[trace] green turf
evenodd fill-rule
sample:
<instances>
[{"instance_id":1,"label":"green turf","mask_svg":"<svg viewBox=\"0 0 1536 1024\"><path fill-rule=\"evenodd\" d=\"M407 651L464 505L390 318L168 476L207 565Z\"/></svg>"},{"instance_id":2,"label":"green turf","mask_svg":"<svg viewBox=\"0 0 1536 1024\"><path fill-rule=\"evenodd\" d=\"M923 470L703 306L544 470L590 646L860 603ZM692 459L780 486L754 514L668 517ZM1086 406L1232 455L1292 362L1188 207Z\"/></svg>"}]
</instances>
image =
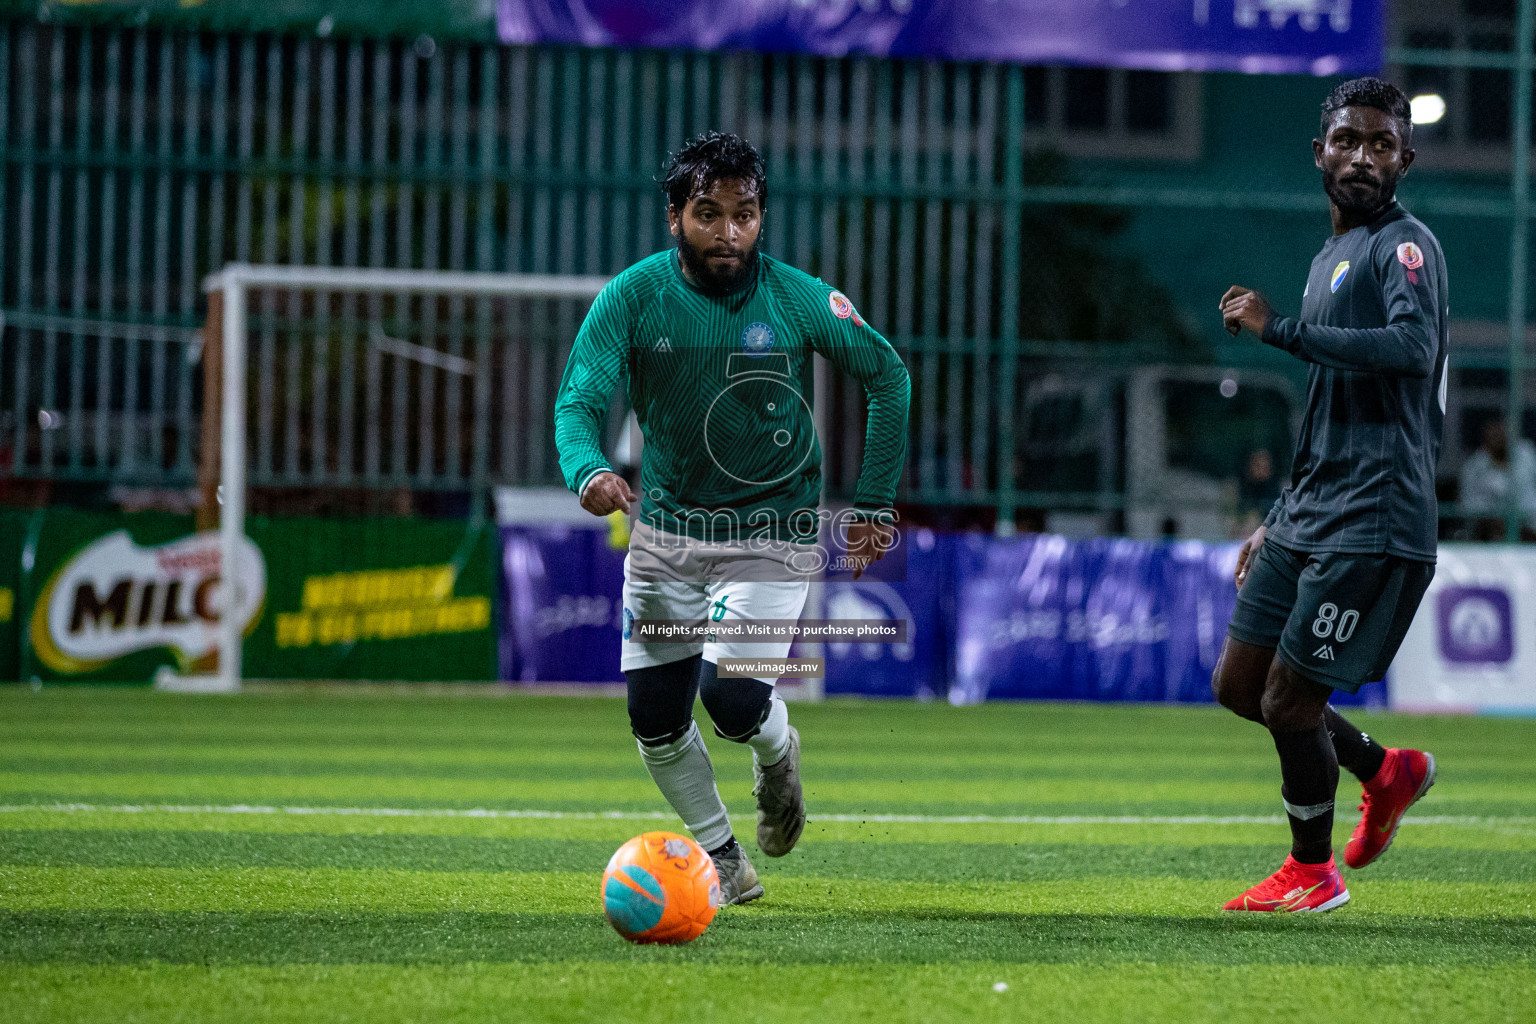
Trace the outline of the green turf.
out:
<instances>
[{"instance_id":1,"label":"green turf","mask_svg":"<svg viewBox=\"0 0 1536 1024\"><path fill-rule=\"evenodd\" d=\"M1263 731L1212 708L998 705L975 708L846 702L792 709L804 737L806 786L814 817L799 848L780 862L756 856L768 894L750 907L725 909L701 939L683 948L631 947L602 918L597 879L611 850L638 831L675 827L628 739L622 701L295 693L187 699L138 691L0 689L0 1019L7 1021L330 1020L386 1021L837 1020L1268 1021L1536 1021L1536 721L1361 716L1360 723L1387 742L1427 747L1440 759L1440 780L1381 863L1347 877L1354 901L1331 915L1280 918L1222 915L1215 907L1275 867L1286 851L1273 749ZM712 740L721 789L745 839L751 836L750 767L745 750ZM1257 817L1257 822L889 821L887 815L1030 817ZM1356 786L1345 775L1336 842L1348 835ZM572 817L464 816L465 809L558 812Z\"/></svg>"}]
</instances>

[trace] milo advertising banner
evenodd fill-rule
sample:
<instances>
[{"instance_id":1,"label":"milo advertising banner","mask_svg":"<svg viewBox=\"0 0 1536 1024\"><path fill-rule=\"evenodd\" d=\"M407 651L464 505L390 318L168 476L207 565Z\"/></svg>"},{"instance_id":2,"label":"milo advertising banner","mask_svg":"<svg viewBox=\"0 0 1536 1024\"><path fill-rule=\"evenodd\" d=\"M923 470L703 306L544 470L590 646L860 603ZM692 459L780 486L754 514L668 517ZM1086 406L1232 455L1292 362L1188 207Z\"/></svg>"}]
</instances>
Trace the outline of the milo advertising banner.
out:
<instances>
[{"instance_id":1,"label":"milo advertising banner","mask_svg":"<svg viewBox=\"0 0 1536 1024\"><path fill-rule=\"evenodd\" d=\"M180 533L174 520L147 523L140 533L153 536L142 544L124 527L92 539L62 559L38 589L27 629L34 675L73 678L103 675L115 678L139 678L138 671L168 663L183 674L210 672L216 667L219 622L232 613L247 632L257 619L265 596L265 571L261 553L247 537L239 554L241 585L232 596L224 582L218 533L198 533L161 540L166 533ZM55 538L45 525L42 535L55 544Z\"/></svg>"},{"instance_id":2,"label":"milo advertising banner","mask_svg":"<svg viewBox=\"0 0 1536 1024\"><path fill-rule=\"evenodd\" d=\"M18 670L23 680L117 682L149 681L162 665L183 672L206 671L217 642L217 624L223 593L215 603L213 590L219 586L217 536L199 546L190 516L147 513L121 516L61 510L31 512L19 557L18 618Z\"/></svg>"},{"instance_id":3,"label":"milo advertising banner","mask_svg":"<svg viewBox=\"0 0 1536 1024\"><path fill-rule=\"evenodd\" d=\"M154 514L104 515L50 510L21 531L16 600L25 610L10 678L81 682L149 682L159 673L202 674L216 670L219 626L225 615L235 615L245 635L244 672L248 678L429 680L490 679L494 670L491 600L492 563L487 532L454 523L251 519L239 556L238 588L226 587L217 532L195 532L190 517Z\"/></svg>"}]
</instances>

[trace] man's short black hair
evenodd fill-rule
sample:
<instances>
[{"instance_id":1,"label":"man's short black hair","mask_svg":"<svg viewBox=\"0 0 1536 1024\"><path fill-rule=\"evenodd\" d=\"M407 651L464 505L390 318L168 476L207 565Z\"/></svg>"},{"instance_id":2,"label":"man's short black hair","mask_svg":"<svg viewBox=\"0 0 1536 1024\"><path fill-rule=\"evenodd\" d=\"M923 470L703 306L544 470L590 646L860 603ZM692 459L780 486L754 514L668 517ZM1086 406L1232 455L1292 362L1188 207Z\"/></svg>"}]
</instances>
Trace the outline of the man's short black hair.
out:
<instances>
[{"instance_id":1,"label":"man's short black hair","mask_svg":"<svg viewBox=\"0 0 1536 1024\"><path fill-rule=\"evenodd\" d=\"M1403 91L1393 84L1374 77L1363 77L1345 81L1334 88L1323 101L1321 114L1320 137L1326 138L1334 115L1340 109L1351 106L1367 106L1383 111L1400 121L1402 139L1405 144L1410 140L1412 126L1411 102Z\"/></svg>"},{"instance_id":2,"label":"man's short black hair","mask_svg":"<svg viewBox=\"0 0 1536 1024\"><path fill-rule=\"evenodd\" d=\"M707 130L689 139L682 148L672 156L660 182L671 207L680 210L693 198L709 191L721 180L741 180L756 192L760 209L766 207L767 191L765 163L755 147L738 135Z\"/></svg>"}]
</instances>

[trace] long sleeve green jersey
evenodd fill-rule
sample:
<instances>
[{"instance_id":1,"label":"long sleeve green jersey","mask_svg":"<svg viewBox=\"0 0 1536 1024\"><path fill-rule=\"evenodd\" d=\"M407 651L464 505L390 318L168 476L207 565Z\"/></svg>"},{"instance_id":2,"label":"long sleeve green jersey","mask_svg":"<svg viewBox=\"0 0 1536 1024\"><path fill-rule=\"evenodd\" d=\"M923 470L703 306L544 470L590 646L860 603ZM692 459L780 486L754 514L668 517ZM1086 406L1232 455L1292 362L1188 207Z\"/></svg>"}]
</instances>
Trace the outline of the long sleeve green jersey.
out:
<instances>
[{"instance_id":1,"label":"long sleeve green jersey","mask_svg":"<svg viewBox=\"0 0 1536 1024\"><path fill-rule=\"evenodd\" d=\"M755 537L803 540L816 534L821 482L821 455L812 408L812 353L819 353L862 384L868 396L867 432L854 506L872 511L891 507L904 464L910 391L908 372L891 345L862 319L847 297L827 284L780 261L761 255L753 278L730 295L708 294L686 280L674 249L641 260L614 278L598 295L575 340L555 403L555 438L565 483L577 495L596 474L611 470L600 443L611 393L622 381L645 438L640 517L656 528L701 539Z\"/></svg>"}]
</instances>

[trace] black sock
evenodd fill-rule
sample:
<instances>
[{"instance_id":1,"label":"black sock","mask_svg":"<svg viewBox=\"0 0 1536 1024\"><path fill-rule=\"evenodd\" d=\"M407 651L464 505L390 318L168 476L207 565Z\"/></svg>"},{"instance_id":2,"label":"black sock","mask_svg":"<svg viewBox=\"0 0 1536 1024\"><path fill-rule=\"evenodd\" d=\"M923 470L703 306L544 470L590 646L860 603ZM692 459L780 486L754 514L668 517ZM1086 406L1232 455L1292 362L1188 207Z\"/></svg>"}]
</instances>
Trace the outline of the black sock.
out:
<instances>
[{"instance_id":1,"label":"black sock","mask_svg":"<svg viewBox=\"0 0 1536 1024\"><path fill-rule=\"evenodd\" d=\"M1339 765L1350 771L1363 783L1368 782L1378 773L1385 758L1385 749L1379 744L1344 718L1330 705L1324 710L1324 722L1335 748Z\"/></svg>"},{"instance_id":2,"label":"black sock","mask_svg":"<svg viewBox=\"0 0 1536 1024\"><path fill-rule=\"evenodd\" d=\"M1293 837L1292 857L1300 863L1319 864L1327 862L1332 855L1331 842L1334 797L1338 780L1338 761L1326 728L1320 720L1316 728L1300 732L1283 733L1271 732L1280 759L1283 784L1282 795Z\"/></svg>"},{"instance_id":3,"label":"black sock","mask_svg":"<svg viewBox=\"0 0 1536 1024\"><path fill-rule=\"evenodd\" d=\"M738 847L738 843L734 835L727 842L714 849L707 851L712 858L728 852Z\"/></svg>"}]
</instances>

